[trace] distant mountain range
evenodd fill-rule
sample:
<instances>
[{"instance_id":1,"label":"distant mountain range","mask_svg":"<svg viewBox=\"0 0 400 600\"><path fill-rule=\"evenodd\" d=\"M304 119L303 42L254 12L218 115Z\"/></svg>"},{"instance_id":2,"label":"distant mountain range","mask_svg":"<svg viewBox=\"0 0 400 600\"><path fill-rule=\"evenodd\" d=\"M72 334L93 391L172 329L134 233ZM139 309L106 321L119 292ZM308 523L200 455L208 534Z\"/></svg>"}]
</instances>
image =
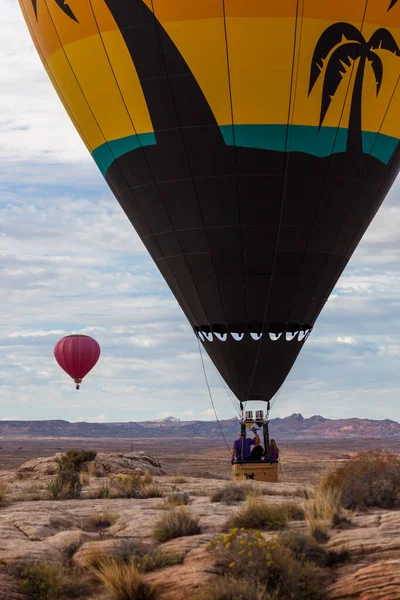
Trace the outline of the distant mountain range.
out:
<instances>
[{"instance_id":1,"label":"distant mountain range","mask_svg":"<svg viewBox=\"0 0 400 600\"><path fill-rule=\"evenodd\" d=\"M90 423L84 422L72 423L62 420L22 421L0 421L0 437L7 438L38 437L118 438L154 438L159 437L166 438L170 437L217 438L221 436L217 421L181 421L173 416L166 419L142 422L100 423ZM272 436L282 440L355 439L383 439L400 440L400 423L390 420L375 420L354 418L346 419L327 419L318 415L306 419L300 414L293 414L289 417L270 419L270 431ZM230 439L237 437L238 429L238 419L236 418L220 421L225 436Z\"/></svg>"}]
</instances>

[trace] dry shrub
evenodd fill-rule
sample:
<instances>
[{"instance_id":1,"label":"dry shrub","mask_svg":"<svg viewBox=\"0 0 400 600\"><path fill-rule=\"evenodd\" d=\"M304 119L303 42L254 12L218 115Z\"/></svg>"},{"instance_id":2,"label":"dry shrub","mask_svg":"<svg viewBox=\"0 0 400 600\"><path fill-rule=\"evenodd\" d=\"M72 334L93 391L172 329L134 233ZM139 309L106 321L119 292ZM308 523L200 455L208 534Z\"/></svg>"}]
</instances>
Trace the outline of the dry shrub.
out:
<instances>
[{"instance_id":1,"label":"dry shrub","mask_svg":"<svg viewBox=\"0 0 400 600\"><path fill-rule=\"evenodd\" d=\"M142 493L142 497L147 498L161 498L165 497L165 493L161 487L158 483L154 483L143 487Z\"/></svg>"},{"instance_id":2,"label":"dry shrub","mask_svg":"<svg viewBox=\"0 0 400 600\"><path fill-rule=\"evenodd\" d=\"M344 507L353 509L374 506L385 508L393 508L400 505L400 457L387 452L379 451L371 451L358 454L344 465L326 475L322 483L322 489L339 492L341 501Z\"/></svg>"},{"instance_id":3,"label":"dry shrub","mask_svg":"<svg viewBox=\"0 0 400 600\"><path fill-rule=\"evenodd\" d=\"M236 483L229 483L224 487L220 488L213 492L210 498L211 502L219 502L223 503L227 505L231 505L236 504L245 500L248 494L248 490L246 490L244 486Z\"/></svg>"},{"instance_id":4,"label":"dry shrub","mask_svg":"<svg viewBox=\"0 0 400 600\"><path fill-rule=\"evenodd\" d=\"M196 600L268 600L263 590L261 585L244 579L234 579L233 577L224 575L215 581L202 587L196 597Z\"/></svg>"},{"instance_id":5,"label":"dry shrub","mask_svg":"<svg viewBox=\"0 0 400 600\"><path fill-rule=\"evenodd\" d=\"M269 505L252 497L247 500L246 505L238 511L232 515L228 522L228 526L232 528L258 529L265 530L278 530L284 528L288 520L288 514L285 505Z\"/></svg>"},{"instance_id":6,"label":"dry shrub","mask_svg":"<svg viewBox=\"0 0 400 600\"><path fill-rule=\"evenodd\" d=\"M297 503L293 502L285 502L280 505L280 506L284 507L286 511L288 520L296 520L301 521L305 519L305 513L303 507Z\"/></svg>"},{"instance_id":7,"label":"dry shrub","mask_svg":"<svg viewBox=\"0 0 400 600\"><path fill-rule=\"evenodd\" d=\"M184 560L177 555L164 553L157 549L152 548L144 553L140 554L139 553L132 557L133 562L140 572L146 573L169 566L175 566Z\"/></svg>"},{"instance_id":8,"label":"dry shrub","mask_svg":"<svg viewBox=\"0 0 400 600\"><path fill-rule=\"evenodd\" d=\"M144 486L150 485L153 481L153 476L152 474L147 468L142 479L143 483Z\"/></svg>"},{"instance_id":9,"label":"dry shrub","mask_svg":"<svg viewBox=\"0 0 400 600\"><path fill-rule=\"evenodd\" d=\"M188 482L188 481L185 477L178 475L176 476L170 477L169 480L172 483L179 484L183 484Z\"/></svg>"},{"instance_id":10,"label":"dry shrub","mask_svg":"<svg viewBox=\"0 0 400 600\"><path fill-rule=\"evenodd\" d=\"M101 487L98 491L97 496L100 499L106 499L110 498L111 494L111 487L109 483L108 482L104 482Z\"/></svg>"},{"instance_id":11,"label":"dry shrub","mask_svg":"<svg viewBox=\"0 0 400 600\"><path fill-rule=\"evenodd\" d=\"M83 471L79 473L79 477L81 485L84 486L90 485L91 479L91 477L88 471Z\"/></svg>"},{"instance_id":12,"label":"dry shrub","mask_svg":"<svg viewBox=\"0 0 400 600\"><path fill-rule=\"evenodd\" d=\"M48 495L51 500L60 500L66 498L69 490L69 486L63 483L60 474L56 476L49 479L46 485L46 490Z\"/></svg>"},{"instance_id":13,"label":"dry shrub","mask_svg":"<svg viewBox=\"0 0 400 600\"><path fill-rule=\"evenodd\" d=\"M263 537L259 531L247 531L243 529L233 528L228 534L219 536L209 544L208 548L218 553L218 557L226 572L233 578L262 586L263 594L259 599L266 600L323 600L323 588L324 574L318 563L306 558L305 552L296 549L305 546L304 541L296 542L298 535L294 533L275 537L267 541Z\"/></svg>"},{"instance_id":14,"label":"dry shrub","mask_svg":"<svg viewBox=\"0 0 400 600\"><path fill-rule=\"evenodd\" d=\"M81 573L78 574L73 570L68 571L61 563L37 563L23 569L20 574L20 581L19 583L21 592L25 594L33 600L55 600L67 598L83 597L87 597L92 590L93 587Z\"/></svg>"},{"instance_id":15,"label":"dry shrub","mask_svg":"<svg viewBox=\"0 0 400 600\"><path fill-rule=\"evenodd\" d=\"M131 498L143 498L143 484L141 476L138 474L133 474L131 475L119 475L112 478L112 482L113 494L114 497Z\"/></svg>"},{"instance_id":16,"label":"dry shrub","mask_svg":"<svg viewBox=\"0 0 400 600\"><path fill-rule=\"evenodd\" d=\"M153 532L153 537L159 542L164 542L176 538L193 535L200 533L199 520L194 518L182 507L177 507L179 508L169 510L158 519Z\"/></svg>"},{"instance_id":17,"label":"dry shrub","mask_svg":"<svg viewBox=\"0 0 400 600\"><path fill-rule=\"evenodd\" d=\"M86 524L84 525L84 529L94 530L103 529L110 527L119 517L119 515L110 512L106 506L104 506L102 513L93 514L88 520Z\"/></svg>"},{"instance_id":18,"label":"dry shrub","mask_svg":"<svg viewBox=\"0 0 400 600\"><path fill-rule=\"evenodd\" d=\"M181 506L188 505L190 501L190 495L186 492L181 493L179 492L174 492L167 497L166 502L166 508L169 504L169 508L171 506Z\"/></svg>"},{"instance_id":19,"label":"dry shrub","mask_svg":"<svg viewBox=\"0 0 400 600\"><path fill-rule=\"evenodd\" d=\"M148 584L143 581L142 576L136 566L132 563L121 562L112 558L104 558L99 560L90 569L93 574L104 586L108 592L112 600L156 600L159 595L157 589Z\"/></svg>"},{"instance_id":20,"label":"dry shrub","mask_svg":"<svg viewBox=\"0 0 400 600\"><path fill-rule=\"evenodd\" d=\"M8 490L9 484L8 486L8 482L4 480L0 480L0 501L3 501Z\"/></svg>"}]
</instances>

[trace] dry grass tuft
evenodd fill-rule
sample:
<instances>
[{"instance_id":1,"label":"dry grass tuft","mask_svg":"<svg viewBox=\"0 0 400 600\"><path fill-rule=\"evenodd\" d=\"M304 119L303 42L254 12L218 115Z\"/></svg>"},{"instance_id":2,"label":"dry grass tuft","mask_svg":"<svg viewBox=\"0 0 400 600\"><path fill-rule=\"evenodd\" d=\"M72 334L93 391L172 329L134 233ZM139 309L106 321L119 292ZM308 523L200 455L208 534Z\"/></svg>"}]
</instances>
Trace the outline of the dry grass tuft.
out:
<instances>
[{"instance_id":1,"label":"dry grass tuft","mask_svg":"<svg viewBox=\"0 0 400 600\"><path fill-rule=\"evenodd\" d=\"M137 568L132 562L128 563L120 562L113 558L104 558L98 560L94 566L90 567L91 572L104 586L108 592L112 600L156 600L159 595L157 589L147 584L143 581L142 576Z\"/></svg>"},{"instance_id":2,"label":"dry grass tuft","mask_svg":"<svg viewBox=\"0 0 400 600\"><path fill-rule=\"evenodd\" d=\"M190 495L186 492L180 493L178 492L174 492L167 497L166 501L166 505L173 506L181 506L188 505L190 501Z\"/></svg>"},{"instance_id":3,"label":"dry grass tuft","mask_svg":"<svg viewBox=\"0 0 400 600\"><path fill-rule=\"evenodd\" d=\"M102 513L97 513L92 515L88 520L86 525L86 529L93 530L105 529L109 527L116 522L119 517L119 514L112 513L108 510L107 506L104 506Z\"/></svg>"},{"instance_id":4,"label":"dry grass tuft","mask_svg":"<svg viewBox=\"0 0 400 600\"><path fill-rule=\"evenodd\" d=\"M196 600L268 600L261 585L244 579L235 579L230 576L224 576L219 578L215 581L202 587L199 592L199 596L196 596Z\"/></svg>"},{"instance_id":5,"label":"dry grass tuft","mask_svg":"<svg viewBox=\"0 0 400 600\"><path fill-rule=\"evenodd\" d=\"M159 542L164 542L176 538L193 535L200 533L199 520L194 518L182 507L168 510L165 514L164 513L156 523L153 533L153 537Z\"/></svg>"},{"instance_id":6,"label":"dry grass tuft","mask_svg":"<svg viewBox=\"0 0 400 600\"><path fill-rule=\"evenodd\" d=\"M322 483L322 489L339 495L342 505L346 508L354 509L375 506L383 508L392 508L400 506L400 457L387 452L379 451L371 451L358 454L344 465L327 474Z\"/></svg>"},{"instance_id":7,"label":"dry grass tuft","mask_svg":"<svg viewBox=\"0 0 400 600\"><path fill-rule=\"evenodd\" d=\"M163 498L165 497L165 493L161 487L158 483L153 483L143 487L143 497L146 498Z\"/></svg>"},{"instance_id":8,"label":"dry grass tuft","mask_svg":"<svg viewBox=\"0 0 400 600\"><path fill-rule=\"evenodd\" d=\"M288 520L293 520L300 521L305 520L305 513L304 509L300 504L293 502L286 502L279 505L285 508L287 514Z\"/></svg>"},{"instance_id":9,"label":"dry grass tuft","mask_svg":"<svg viewBox=\"0 0 400 600\"><path fill-rule=\"evenodd\" d=\"M153 477L152 473L148 470L146 470L143 476L142 481L144 486L146 486L150 485L153 481Z\"/></svg>"},{"instance_id":10,"label":"dry grass tuft","mask_svg":"<svg viewBox=\"0 0 400 600\"><path fill-rule=\"evenodd\" d=\"M91 477L88 471L81 471L79 474L79 476L80 482L82 486L86 486L90 485L91 481Z\"/></svg>"},{"instance_id":11,"label":"dry grass tuft","mask_svg":"<svg viewBox=\"0 0 400 600\"><path fill-rule=\"evenodd\" d=\"M250 489L246 489L244 486L237 483L230 483L223 487L222 487L213 492L210 498L211 502L220 502L227 505L232 505L236 504L245 500L249 493Z\"/></svg>"},{"instance_id":12,"label":"dry grass tuft","mask_svg":"<svg viewBox=\"0 0 400 600\"><path fill-rule=\"evenodd\" d=\"M183 484L188 482L188 481L184 476L176 475L178 476L169 477L169 482L176 484Z\"/></svg>"},{"instance_id":13,"label":"dry grass tuft","mask_svg":"<svg viewBox=\"0 0 400 600\"><path fill-rule=\"evenodd\" d=\"M269 505L264 502L251 497L247 501L246 505L238 511L232 515L228 522L228 527L233 528L257 529L264 530L278 530L284 528L288 520L288 513L285 505Z\"/></svg>"}]
</instances>

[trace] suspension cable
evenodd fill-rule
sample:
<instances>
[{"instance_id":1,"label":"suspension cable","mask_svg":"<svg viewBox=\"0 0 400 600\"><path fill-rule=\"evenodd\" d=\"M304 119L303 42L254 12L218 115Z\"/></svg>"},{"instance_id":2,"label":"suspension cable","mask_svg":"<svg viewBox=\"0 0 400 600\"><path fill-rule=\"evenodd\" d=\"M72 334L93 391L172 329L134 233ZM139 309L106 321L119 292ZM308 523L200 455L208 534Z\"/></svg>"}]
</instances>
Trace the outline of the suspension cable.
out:
<instances>
[{"instance_id":1,"label":"suspension cable","mask_svg":"<svg viewBox=\"0 0 400 600\"><path fill-rule=\"evenodd\" d=\"M213 411L214 411L215 417L223 439L227 448L230 454L231 450L231 449L227 442L224 434L222 428L220 421L219 421L217 413L212 396L211 390L208 379L205 367L202 351L200 341L197 337L200 356L204 375L209 395Z\"/></svg>"}]
</instances>

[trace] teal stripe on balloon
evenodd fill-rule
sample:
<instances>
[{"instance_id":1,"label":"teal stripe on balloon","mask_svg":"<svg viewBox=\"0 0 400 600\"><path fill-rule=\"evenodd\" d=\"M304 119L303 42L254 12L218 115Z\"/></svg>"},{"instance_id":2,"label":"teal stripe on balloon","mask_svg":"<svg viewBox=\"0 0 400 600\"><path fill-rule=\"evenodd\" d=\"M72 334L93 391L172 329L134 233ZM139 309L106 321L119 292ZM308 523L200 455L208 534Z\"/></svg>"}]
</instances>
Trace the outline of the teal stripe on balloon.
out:
<instances>
[{"instance_id":1,"label":"teal stripe on balloon","mask_svg":"<svg viewBox=\"0 0 400 600\"><path fill-rule=\"evenodd\" d=\"M298 125L237 125L233 127L229 125L219 126L226 144L241 147L255 148L281 152L285 151L306 153L319 157L326 157L336 153L345 152L347 143L347 129L343 128L302 126ZM144 133L110 141L96 148L92 153L93 158L104 176L114 160L125 154L142 146L148 146L156 144L156 137L154 133ZM370 154L385 164L389 162L399 142L397 138L373 132L363 132L362 136L364 153Z\"/></svg>"},{"instance_id":2,"label":"teal stripe on balloon","mask_svg":"<svg viewBox=\"0 0 400 600\"><path fill-rule=\"evenodd\" d=\"M286 150L292 152L301 152L321 157L326 157L336 153L345 152L347 141L347 128L319 127L295 125L274 125L237 125L233 127L229 125L221 126L220 128L226 144L244 147L263 149L282 152ZM398 144L398 139L387 135L370 132L363 132L362 136L364 152L371 155L387 165Z\"/></svg>"},{"instance_id":3,"label":"teal stripe on balloon","mask_svg":"<svg viewBox=\"0 0 400 600\"><path fill-rule=\"evenodd\" d=\"M116 159L132 150L138 149L142 146L147 146L156 144L155 133L143 133L141 134L133 135L106 142L92 151L92 156L103 175L105 175L108 169Z\"/></svg>"}]
</instances>

